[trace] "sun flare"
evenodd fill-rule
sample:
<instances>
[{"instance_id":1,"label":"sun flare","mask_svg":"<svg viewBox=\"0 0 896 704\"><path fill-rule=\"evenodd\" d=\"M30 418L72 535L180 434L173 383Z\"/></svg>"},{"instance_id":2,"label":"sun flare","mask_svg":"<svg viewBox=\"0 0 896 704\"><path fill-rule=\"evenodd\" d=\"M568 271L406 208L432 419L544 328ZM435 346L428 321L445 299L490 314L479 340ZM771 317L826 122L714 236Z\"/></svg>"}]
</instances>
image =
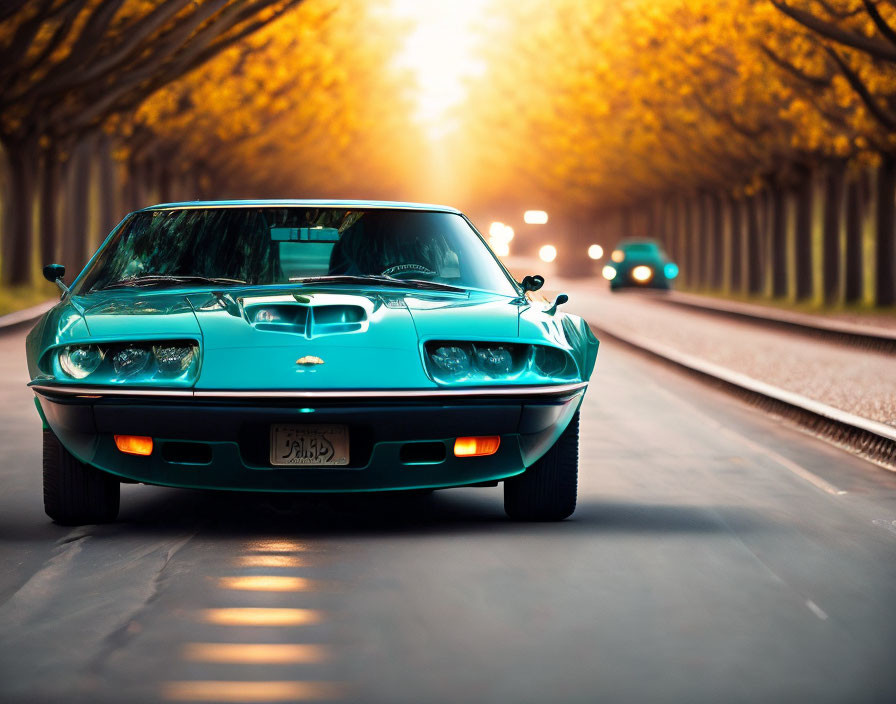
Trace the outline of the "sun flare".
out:
<instances>
[{"instance_id":1,"label":"sun flare","mask_svg":"<svg viewBox=\"0 0 896 704\"><path fill-rule=\"evenodd\" d=\"M450 111L465 100L467 93L466 80L482 75L485 69L484 61L478 54L479 29L488 19L489 3L485 0L455 0L451 2L441 2L437 0L391 0L390 13L400 20L409 22L411 26L403 46L395 58L396 68L412 70L416 77L415 120L423 126L430 137L437 140L457 127Z\"/></svg>"}]
</instances>

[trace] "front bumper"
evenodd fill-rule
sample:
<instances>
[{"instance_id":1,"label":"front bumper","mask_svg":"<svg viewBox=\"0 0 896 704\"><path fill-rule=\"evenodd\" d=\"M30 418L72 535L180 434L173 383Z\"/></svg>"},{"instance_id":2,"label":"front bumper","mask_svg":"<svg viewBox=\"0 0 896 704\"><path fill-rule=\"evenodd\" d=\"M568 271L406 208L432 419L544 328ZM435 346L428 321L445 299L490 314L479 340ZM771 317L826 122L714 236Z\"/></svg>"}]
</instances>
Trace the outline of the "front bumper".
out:
<instances>
[{"instance_id":1,"label":"front bumper","mask_svg":"<svg viewBox=\"0 0 896 704\"><path fill-rule=\"evenodd\" d=\"M587 383L532 387L497 387L474 389L327 391L174 391L32 384L45 420L64 446L82 461L122 478L142 483L195 488L303 492L370 491L458 486L497 481L519 474L552 446L580 405ZM271 424L347 424L350 437L350 465L343 467L272 467L268 461ZM457 436L497 435L502 438L497 454L483 457L455 458L452 444ZM150 435L154 440L153 454L147 457L122 454L115 446L113 435ZM408 445L420 442L445 444L444 459L409 462ZM203 452L181 452L186 444Z\"/></svg>"}]
</instances>

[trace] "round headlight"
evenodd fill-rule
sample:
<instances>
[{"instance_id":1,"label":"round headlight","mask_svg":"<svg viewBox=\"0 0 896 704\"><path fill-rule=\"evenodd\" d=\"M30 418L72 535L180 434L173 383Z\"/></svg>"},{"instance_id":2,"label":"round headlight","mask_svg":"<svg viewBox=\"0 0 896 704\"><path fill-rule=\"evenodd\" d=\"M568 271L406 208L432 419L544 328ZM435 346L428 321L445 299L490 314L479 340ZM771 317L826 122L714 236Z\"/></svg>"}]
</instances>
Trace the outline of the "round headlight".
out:
<instances>
[{"instance_id":1,"label":"round headlight","mask_svg":"<svg viewBox=\"0 0 896 704\"><path fill-rule=\"evenodd\" d=\"M619 263L623 262L625 258L625 251L618 249L616 249L612 252L611 257L612 261Z\"/></svg>"},{"instance_id":2,"label":"round headlight","mask_svg":"<svg viewBox=\"0 0 896 704\"><path fill-rule=\"evenodd\" d=\"M64 373L73 378L78 379L84 378L95 371L103 360L103 352L95 344L86 346L66 346L58 355L59 364Z\"/></svg>"},{"instance_id":3,"label":"round headlight","mask_svg":"<svg viewBox=\"0 0 896 704\"><path fill-rule=\"evenodd\" d=\"M112 354L112 364L116 375L126 377L134 375L146 369L152 357L149 349L143 347L128 346L119 349Z\"/></svg>"},{"instance_id":4,"label":"round headlight","mask_svg":"<svg viewBox=\"0 0 896 704\"><path fill-rule=\"evenodd\" d=\"M153 348L153 353L156 359L160 371L164 373L175 374L181 373L187 369L193 360L194 354L194 347L190 345L155 345Z\"/></svg>"},{"instance_id":5,"label":"round headlight","mask_svg":"<svg viewBox=\"0 0 896 704\"><path fill-rule=\"evenodd\" d=\"M453 346L441 346L437 348L430 355L432 361L437 368L452 375L459 376L470 371L471 362L469 353L464 348L452 345Z\"/></svg>"},{"instance_id":6,"label":"round headlight","mask_svg":"<svg viewBox=\"0 0 896 704\"><path fill-rule=\"evenodd\" d=\"M610 280L614 279L616 277L617 271L613 266L607 265L603 267L602 274L605 279Z\"/></svg>"},{"instance_id":7,"label":"round headlight","mask_svg":"<svg viewBox=\"0 0 896 704\"><path fill-rule=\"evenodd\" d=\"M509 349L504 346L483 346L478 345L474 346L475 361L478 369L490 375L501 374L507 374L511 372L513 367L513 358Z\"/></svg>"},{"instance_id":8,"label":"round headlight","mask_svg":"<svg viewBox=\"0 0 896 704\"><path fill-rule=\"evenodd\" d=\"M539 345L534 347L533 364L537 371L544 376L549 377L556 375L564 371L567 363L567 357L562 351L548 346Z\"/></svg>"},{"instance_id":9,"label":"round headlight","mask_svg":"<svg viewBox=\"0 0 896 704\"><path fill-rule=\"evenodd\" d=\"M665 264L664 269L664 274L667 279L674 279L678 276L679 272L679 267L674 262L670 262Z\"/></svg>"}]
</instances>

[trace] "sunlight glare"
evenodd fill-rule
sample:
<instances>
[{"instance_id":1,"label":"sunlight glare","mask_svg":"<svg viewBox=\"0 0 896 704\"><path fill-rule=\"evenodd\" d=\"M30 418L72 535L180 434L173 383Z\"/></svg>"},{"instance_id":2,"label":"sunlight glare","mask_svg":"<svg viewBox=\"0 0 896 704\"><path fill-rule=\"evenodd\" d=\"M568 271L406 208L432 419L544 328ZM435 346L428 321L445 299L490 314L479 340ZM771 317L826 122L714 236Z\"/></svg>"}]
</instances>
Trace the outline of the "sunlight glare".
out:
<instances>
[{"instance_id":1,"label":"sunlight glare","mask_svg":"<svg viewBox=\"0 0 896 704\"><path fill-rule=\"evenodd\" d=\"M467 93L465 82L468 78L482 75L485 70L484 60L476 56L477 27L487 20L488 3L477 0L454 0L448 3L435 0L392 0L389 12L401 20L410 20L414 25L407 35L404 45L396 58L396 66L400 69L411 69L417 76L416 119L422 124L431 138L435 140L445 136L458 126L451 116L451 110L463 102Z\"/></svg>"}]
</instances>

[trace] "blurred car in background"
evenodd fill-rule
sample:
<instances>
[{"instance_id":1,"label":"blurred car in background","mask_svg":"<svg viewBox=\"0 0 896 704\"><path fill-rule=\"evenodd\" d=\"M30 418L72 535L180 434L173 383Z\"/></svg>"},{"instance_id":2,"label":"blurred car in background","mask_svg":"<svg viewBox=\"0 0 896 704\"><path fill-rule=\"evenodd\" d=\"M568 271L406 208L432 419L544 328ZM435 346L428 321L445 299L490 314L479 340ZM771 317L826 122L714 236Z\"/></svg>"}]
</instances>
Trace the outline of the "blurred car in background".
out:
<instances>
[{"instance_id":1,"label":"blurred car in background","mask_svg":"<svg viewBox=\"0 0 896 704\"><path fill-rule=\"evenodd\" d=\"M635 288L670 289L673 280L678 276L679 270L677 264L670 260L657 241L646 239L624 239L619 242L611 254L611 261L602 270L603 277L609 281L611 290L615 291L621 288Z\"/></svg>"}]
</instances>

